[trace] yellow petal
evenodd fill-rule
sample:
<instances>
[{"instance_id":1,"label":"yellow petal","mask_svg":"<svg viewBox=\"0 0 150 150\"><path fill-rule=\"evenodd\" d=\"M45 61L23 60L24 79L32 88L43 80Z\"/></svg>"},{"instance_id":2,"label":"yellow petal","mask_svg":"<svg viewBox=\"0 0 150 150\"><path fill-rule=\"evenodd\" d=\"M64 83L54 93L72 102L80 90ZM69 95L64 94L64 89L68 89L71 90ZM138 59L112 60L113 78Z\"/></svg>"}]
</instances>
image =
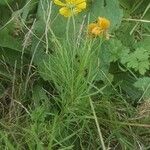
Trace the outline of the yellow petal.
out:
<instances>
[{"instance_id":1,"label":"yellow petal","mask_svg":"<svg viewBox=\"0 0 150 150\"><path fill-rule=\"evenodd\" d=\"M61 6L65 6L67 5L59 0L54 0L54 4Z\"/></svg>"},{"instance_id":2,"label":"yellow petal","mask_svg":"<svg viewBox=\"0 0 150 150\"><path fill-rule=\"evenodd\" d=\"M75 7L72 11L73 15L77 14L83 10L76 8Z\"/></svg>"},{"instance_id":3,"label":"yellow petal","mask_svg":"<svg viewBox=\"0 0 150 150\"><path fill-rule=\"evenodd\" d=\"M101 28L95 23L92 23L88 25L88 34L94 36L99 36L102 32Z\"/></svg>"},{"instance_id":4,"label":"yellow petal","mask_svg":"<svg viewBox=\"0 0 150 150\"><path fill-rule=\"evenodd\" d=\"M66 17L69 17L73 15L71 10L70 9L66 7L62 7L59 11L60 14Z\"/></svg>"},{"instance_id":5,"label":"yellow petal","mask_svg":"<svg viewBox=\"0 0 150 150\"><path fill-rule=\"evenodd\" d=\"M75 0L75 4L77 5L85 2L86 4L86 0Z\"/></svg>"},{"instance_id":6,"label":"yellow petal","mask_svg":"<svg viewBox=\"0 0 150 150\"><path fill-rule=\"evenodd\" d=\"M75 4L75 0L66 0L66 3L69 3L67 4L72 3L70 4Z\"/></svg>"},{"instance_id":7,"label":"yellow petal","mask_svg":"<svg viewBox=\"0 0 150 150\"><path fill-rule=\"evenodd\" d=\"M96 23L92 23L88 25L88 30L90 33L92 29L98 25Z\"/></svg>"},{"instance_id":8,"label":"yellow petal","mask_svg":"<svg viewBox=\"0 0 150 150\"><path fill-rule=\"evenodd\" d=\"M83 2L78 4L75 6L79 9L81 9L81 10L86 8L86 2Z\"/></svg>"},{"instance_id":9,"label":"yellow petal","mask_svg":"<svg viewBox=\"0 0 150 150\"><path fill-rule=\"evenodd\" d=\"M109 28L110 26L110 21L109 20L105 18L99 17L98 20L98 22L97 22L99 26L102 30L105 30Z\"/></svg>"},{"instance_id":10,"label":"yellow petal","mask_svg":"<svg viewBox=\"0 0 150 150\"><path fill-rule=\"evenodd\" d=\"M95 36L99 36L102 32L102 31L99 27L95 27L95 29L94 27L91 33Z\"/></svg>"}]
</instances>

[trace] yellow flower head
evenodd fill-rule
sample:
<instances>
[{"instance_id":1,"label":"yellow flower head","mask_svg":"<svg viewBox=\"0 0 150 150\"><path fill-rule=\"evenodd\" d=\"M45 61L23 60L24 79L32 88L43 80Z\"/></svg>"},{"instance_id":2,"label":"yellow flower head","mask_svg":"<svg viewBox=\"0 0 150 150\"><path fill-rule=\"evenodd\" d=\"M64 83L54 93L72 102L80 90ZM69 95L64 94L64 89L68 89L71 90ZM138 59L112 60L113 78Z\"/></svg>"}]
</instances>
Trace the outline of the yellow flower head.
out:
<instances>
[{"instance_id":1,"label":"yellow flower head","mask_svg":"<svg viewBox=\"0 0 150 150\"><path fill-rule=\"evenodd\" d=\"M99 17L97 23L100 28L104 30L108 29L110 26L110 21L109 20L105 18Z\"/></svg>"},{"instance_id":2,"label":"yellow flower head","mask_svg":"<svg viewBox=\"0 0 150 150\"><path fill-rule=\"evenodd\" d=\"M91 23L90 25L89 23L88 29L88 33L92 36L99 36L101 32L101 30L99 26L98 27L96 23Z\"/></svg>"},{"instance_id":3,"label":"yellow flower head","mask_svg":"<svg viewBox=\"0 0 150 150\"><path fill-rule=\"evenodd\" d=\"M107 36L109 36L108 32L107 32L110 26L110 21L108 19L99 17L96 23L92 23L88 25L88 31L89 35L96 37L102 35L106 37L106 38L110 38Z\"/></svg>"},{"instance_id":4,"label":"yellow flower head","mask_svg":"<svg viewBox=\"0 0 150 150\"><path fill-rule=\"evenodd\" d=\"M69 16L75 15L82 11L82 10L86 8L86 0L65 0L65 2L63 2L60 0L54 0L54 3L57 5L62 7L61 9L60 7L59 13L64 16L67 17L71 17Z\"/></svg>"}]
</instances>

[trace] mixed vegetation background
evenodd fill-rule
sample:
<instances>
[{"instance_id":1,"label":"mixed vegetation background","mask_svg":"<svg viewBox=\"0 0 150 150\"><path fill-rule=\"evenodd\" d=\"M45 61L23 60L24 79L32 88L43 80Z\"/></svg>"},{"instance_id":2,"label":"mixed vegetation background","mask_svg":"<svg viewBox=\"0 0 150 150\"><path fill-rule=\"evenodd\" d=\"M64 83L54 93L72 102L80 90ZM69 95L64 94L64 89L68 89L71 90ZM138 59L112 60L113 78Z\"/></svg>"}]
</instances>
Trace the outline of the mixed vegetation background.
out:
<instances>
[{"instance_id":1,"label":"mixed vegetation background","mask_svg":"<svg viewBox=\"0 0 150 150\"><path fill-rule=\"evenodd\" d=\"M74 15L68 17L64 16L60 13L61 6L52 0L0 0L0 150L86 150L150 150L150 0L86 0L86 8ZM96 36L90 36L88 33L88 27L91 23L96 24L99 17L103 17L109 20L110 26L102 35ZM69 0L62 0L63 6L68 7Z\"/></svg>"}]
</instances>

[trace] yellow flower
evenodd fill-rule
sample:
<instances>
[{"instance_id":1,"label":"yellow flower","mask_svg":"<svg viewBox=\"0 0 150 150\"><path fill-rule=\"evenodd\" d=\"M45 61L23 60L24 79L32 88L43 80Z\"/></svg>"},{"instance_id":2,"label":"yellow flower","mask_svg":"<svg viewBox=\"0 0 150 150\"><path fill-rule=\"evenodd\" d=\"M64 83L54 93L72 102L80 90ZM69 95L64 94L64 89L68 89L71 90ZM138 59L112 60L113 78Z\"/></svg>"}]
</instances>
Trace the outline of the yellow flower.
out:
<instances>
[{"instance_id":1,"label":"yellow flower","mask_svg":"<svg viewBox=\"0 0 150 150\"><path fill-rule=\"evenodd\" d=\"M106 37L108 39L109 39L109 35L108 32L107 32L110 26L110 21L109 20L105 18L99 17L96 23L92 23L88 25L88 31L89 35L96 37L102 35Z\"/></svg>"},{"instance_id":2,"label":"yellow flower","mask_svg":"<svg viewBox=\"0 0 150 150\"><path fill-rule=\"evenodd\" d=\"M61 9L60 7L59 13L64 16L67 17L71 17L69 16L75 15L82 11L82 10L86 8L86 0L65 0L65 2L63 2L60 0L54 0L54 3L57 5L62 7Z\"/></svg>"},{"instance_id":3,"label":"yellow flower","mask_svg":"<svg viewBox=\"0 0 150 150\"><path fill-rule=\"evenodd\" d=\"M110 21L109 20L105 18L99 17L97 23L100 28L104 30L108 29L110 26Z\"/></svg>"},{"instance_id":4,"label":"yellow flower","mask_svg":"<svg viewBox=\"0 0 150 150\"><path fill-rule=\"evenodd\" d=\"M95 23L90 23L92 24L89 24L88 28L88 32L90 35L99 36L101 32L101 30L99 26Z\"/></svg>"}]
</instances>

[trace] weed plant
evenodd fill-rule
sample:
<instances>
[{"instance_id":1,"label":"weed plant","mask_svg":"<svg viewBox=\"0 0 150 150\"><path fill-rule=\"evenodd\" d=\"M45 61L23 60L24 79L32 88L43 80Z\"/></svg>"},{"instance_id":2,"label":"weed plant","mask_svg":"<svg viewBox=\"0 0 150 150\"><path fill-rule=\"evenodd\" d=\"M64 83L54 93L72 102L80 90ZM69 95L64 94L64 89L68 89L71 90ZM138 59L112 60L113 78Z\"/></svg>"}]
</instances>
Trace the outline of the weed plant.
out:
<instances>
[{"instance_id":1,"label":"weed plant","mask_svg":"<svg viewBox=\"0 0 150 150\"><path fill-rule=\"evenodd\" d=\"M141 1L139 0L130 1L120 0L97 0L93 1L89 0L85 1L32 0L23 1L15 0L1 0L0 3L1 12L0 17L0 150L104 150L146 150L150 149L150 90L150 79L149 75L150 59L149 45L150 39L150 30L149 21L150 3L146 0Z\"/></svg>"}]
</instances>

